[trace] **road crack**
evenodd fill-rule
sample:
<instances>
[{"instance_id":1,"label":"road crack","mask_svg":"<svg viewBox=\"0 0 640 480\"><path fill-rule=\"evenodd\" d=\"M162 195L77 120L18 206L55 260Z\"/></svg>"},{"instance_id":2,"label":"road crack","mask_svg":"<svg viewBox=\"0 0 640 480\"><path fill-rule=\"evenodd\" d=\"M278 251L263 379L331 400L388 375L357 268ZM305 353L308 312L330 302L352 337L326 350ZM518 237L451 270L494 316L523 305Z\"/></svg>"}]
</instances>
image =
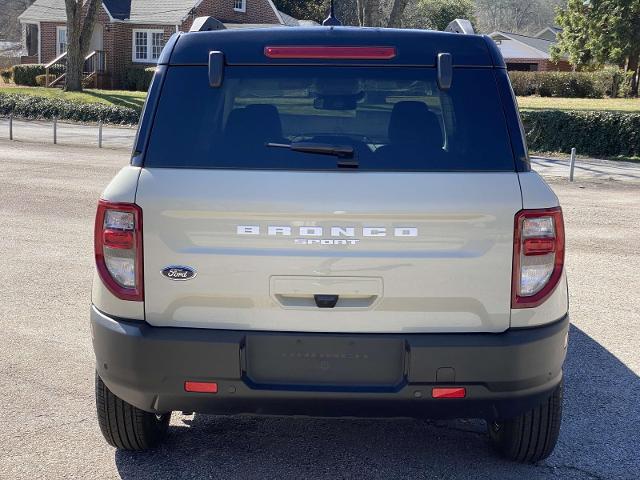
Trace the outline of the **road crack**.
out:
<instances>
[{"instance_id":1,"label":"road crack","mask_svg":"<svg viewBox=\"0 0 640 480\"><path fill-rule=\"evenodd\" d=\"M535 464L535 467L544 469L552 471L554 473L558 473L557 470L567 470L572 471L586 475L589 479L596 480L607 480L607 478L605 477L585 469L571 465L553 465Z\"/></svg>"}]
</instances>

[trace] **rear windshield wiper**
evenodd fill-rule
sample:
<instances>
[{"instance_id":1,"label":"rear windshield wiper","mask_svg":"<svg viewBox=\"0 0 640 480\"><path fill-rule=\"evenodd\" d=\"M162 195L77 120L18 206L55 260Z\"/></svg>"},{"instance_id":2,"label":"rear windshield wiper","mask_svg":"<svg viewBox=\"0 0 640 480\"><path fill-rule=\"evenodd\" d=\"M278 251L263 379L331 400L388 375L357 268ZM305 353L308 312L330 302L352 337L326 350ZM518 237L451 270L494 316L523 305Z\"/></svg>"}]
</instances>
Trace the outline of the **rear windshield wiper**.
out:
<instances>
[{"instance_id":1,"label":"rear windshield wiper","mask_svg":"<svg viewBox=\"0 0 640 480\"><path fill-rule=\"evenodd\" d=\"M286 148L293 151L316 154L332 155L342 159L353 158L354 154L354 147L347 145L336 145L319 143L303 142L294 142L290 144L278 143L274 143L268 142L265 146L276 148ZM358 168L358 161L338 161L338 167L349 168Z\"/></svg>"}]
</instances>

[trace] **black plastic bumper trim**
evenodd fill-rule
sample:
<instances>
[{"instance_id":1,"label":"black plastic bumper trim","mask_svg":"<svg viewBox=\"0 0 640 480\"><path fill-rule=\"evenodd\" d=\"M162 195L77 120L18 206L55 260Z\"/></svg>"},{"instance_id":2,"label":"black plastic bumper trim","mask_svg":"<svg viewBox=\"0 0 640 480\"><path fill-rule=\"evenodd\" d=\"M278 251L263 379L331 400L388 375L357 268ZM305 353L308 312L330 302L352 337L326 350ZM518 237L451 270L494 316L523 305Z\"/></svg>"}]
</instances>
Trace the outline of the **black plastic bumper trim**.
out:
<instances>
[{"instance_id":1,"label":"black plastic bumper trim","mask_svg":"<svg viewBox=\"0 0 640 480\"><path fill-rule=\"evenodd\" d=\"M240 413L317 415L451 417L505 418L519 414L545 399L561 381L569 319L568 315L554 323L534 328L508 330L502 333L374 334L334 334L239 331L166 327L153 327L145 322L114 319L92 307L91 312L92 335L98 373L110 390L124 400L144 410L162 412L177 410L224 414ZM286 364L274 364L273 370L259 370L259 379L270 377L263 385L248 376L245 346L249 336L254 343L262 338L269 339L268 345L279 345L278 340L299 339L312 345L318 345L317 340L337 338L360 342L377 339L402 340L407 351L402 368L403 379L398 388L386 389L374 384L376 377L371 377L372 386L348 384L356 377L331 377L343 383L333 385L318 373L313 360L293 377L283 371ZM444 385L464 386L468 391L465 399L431 399L431 387ZM197 394L184 392L184 380L218 382L218 394ZM305 367L309 369L309 383L299 383ZM372 355L364 367L376 369L376 358ZM385 378L392 378L388 367Z\"/></svg>"}]
</instances>

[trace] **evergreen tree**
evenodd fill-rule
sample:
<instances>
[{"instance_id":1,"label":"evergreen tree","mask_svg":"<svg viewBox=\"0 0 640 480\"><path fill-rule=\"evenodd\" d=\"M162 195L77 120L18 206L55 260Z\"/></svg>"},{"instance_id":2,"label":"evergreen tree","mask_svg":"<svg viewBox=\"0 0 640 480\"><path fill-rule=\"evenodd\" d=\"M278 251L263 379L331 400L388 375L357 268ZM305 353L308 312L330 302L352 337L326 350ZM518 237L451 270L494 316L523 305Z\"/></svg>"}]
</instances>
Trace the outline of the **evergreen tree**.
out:
<instances>
[{"instance_id":1,"label":"evergreen tree","mask_svg":"<svg viewBox=\"0 0 640 480\"><path fill-rule=\"evenodd\" d=\"M564 53L568 54L571 64L581 67L596 67L606 63L617 64L633 74L632 91L635 96L638 92L638 71L640 56L640 0L569 0L567 7L558 11L556 21L563 30L559 35L559 42L551 51L556 58Z\"/></svg>"}]
</instances>

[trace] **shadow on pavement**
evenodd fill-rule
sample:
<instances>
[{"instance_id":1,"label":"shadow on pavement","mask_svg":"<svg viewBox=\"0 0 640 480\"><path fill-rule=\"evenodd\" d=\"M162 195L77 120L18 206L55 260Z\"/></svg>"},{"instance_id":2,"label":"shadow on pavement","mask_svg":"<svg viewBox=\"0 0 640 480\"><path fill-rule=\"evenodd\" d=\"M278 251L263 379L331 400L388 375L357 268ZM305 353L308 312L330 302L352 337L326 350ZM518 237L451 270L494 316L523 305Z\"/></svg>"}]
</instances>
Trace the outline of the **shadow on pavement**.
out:
<instances>
[{"instance_id":1,"label":"shadow on pavement","mask_svg":"<svg viewBox=\"0 0 640 480\"><path fill-rule=\"evenodd\" d=\"M120 475L125 479L166 478L462 478L572 479L615 478L631 479L640 477L640 401L640 378L602 346L576 327L571 326L569 354L565 368L566 389L565 410L559 444L550 458L536 465L521 465L504 461L489 449L483 421L463 420L437 422L405 419L331 419L239 416L227 417L200 415L181 417L180 426L172 426L167 443L155 452L139 453L116 451L115 460Z\"/></svg>"}]
</instances>

